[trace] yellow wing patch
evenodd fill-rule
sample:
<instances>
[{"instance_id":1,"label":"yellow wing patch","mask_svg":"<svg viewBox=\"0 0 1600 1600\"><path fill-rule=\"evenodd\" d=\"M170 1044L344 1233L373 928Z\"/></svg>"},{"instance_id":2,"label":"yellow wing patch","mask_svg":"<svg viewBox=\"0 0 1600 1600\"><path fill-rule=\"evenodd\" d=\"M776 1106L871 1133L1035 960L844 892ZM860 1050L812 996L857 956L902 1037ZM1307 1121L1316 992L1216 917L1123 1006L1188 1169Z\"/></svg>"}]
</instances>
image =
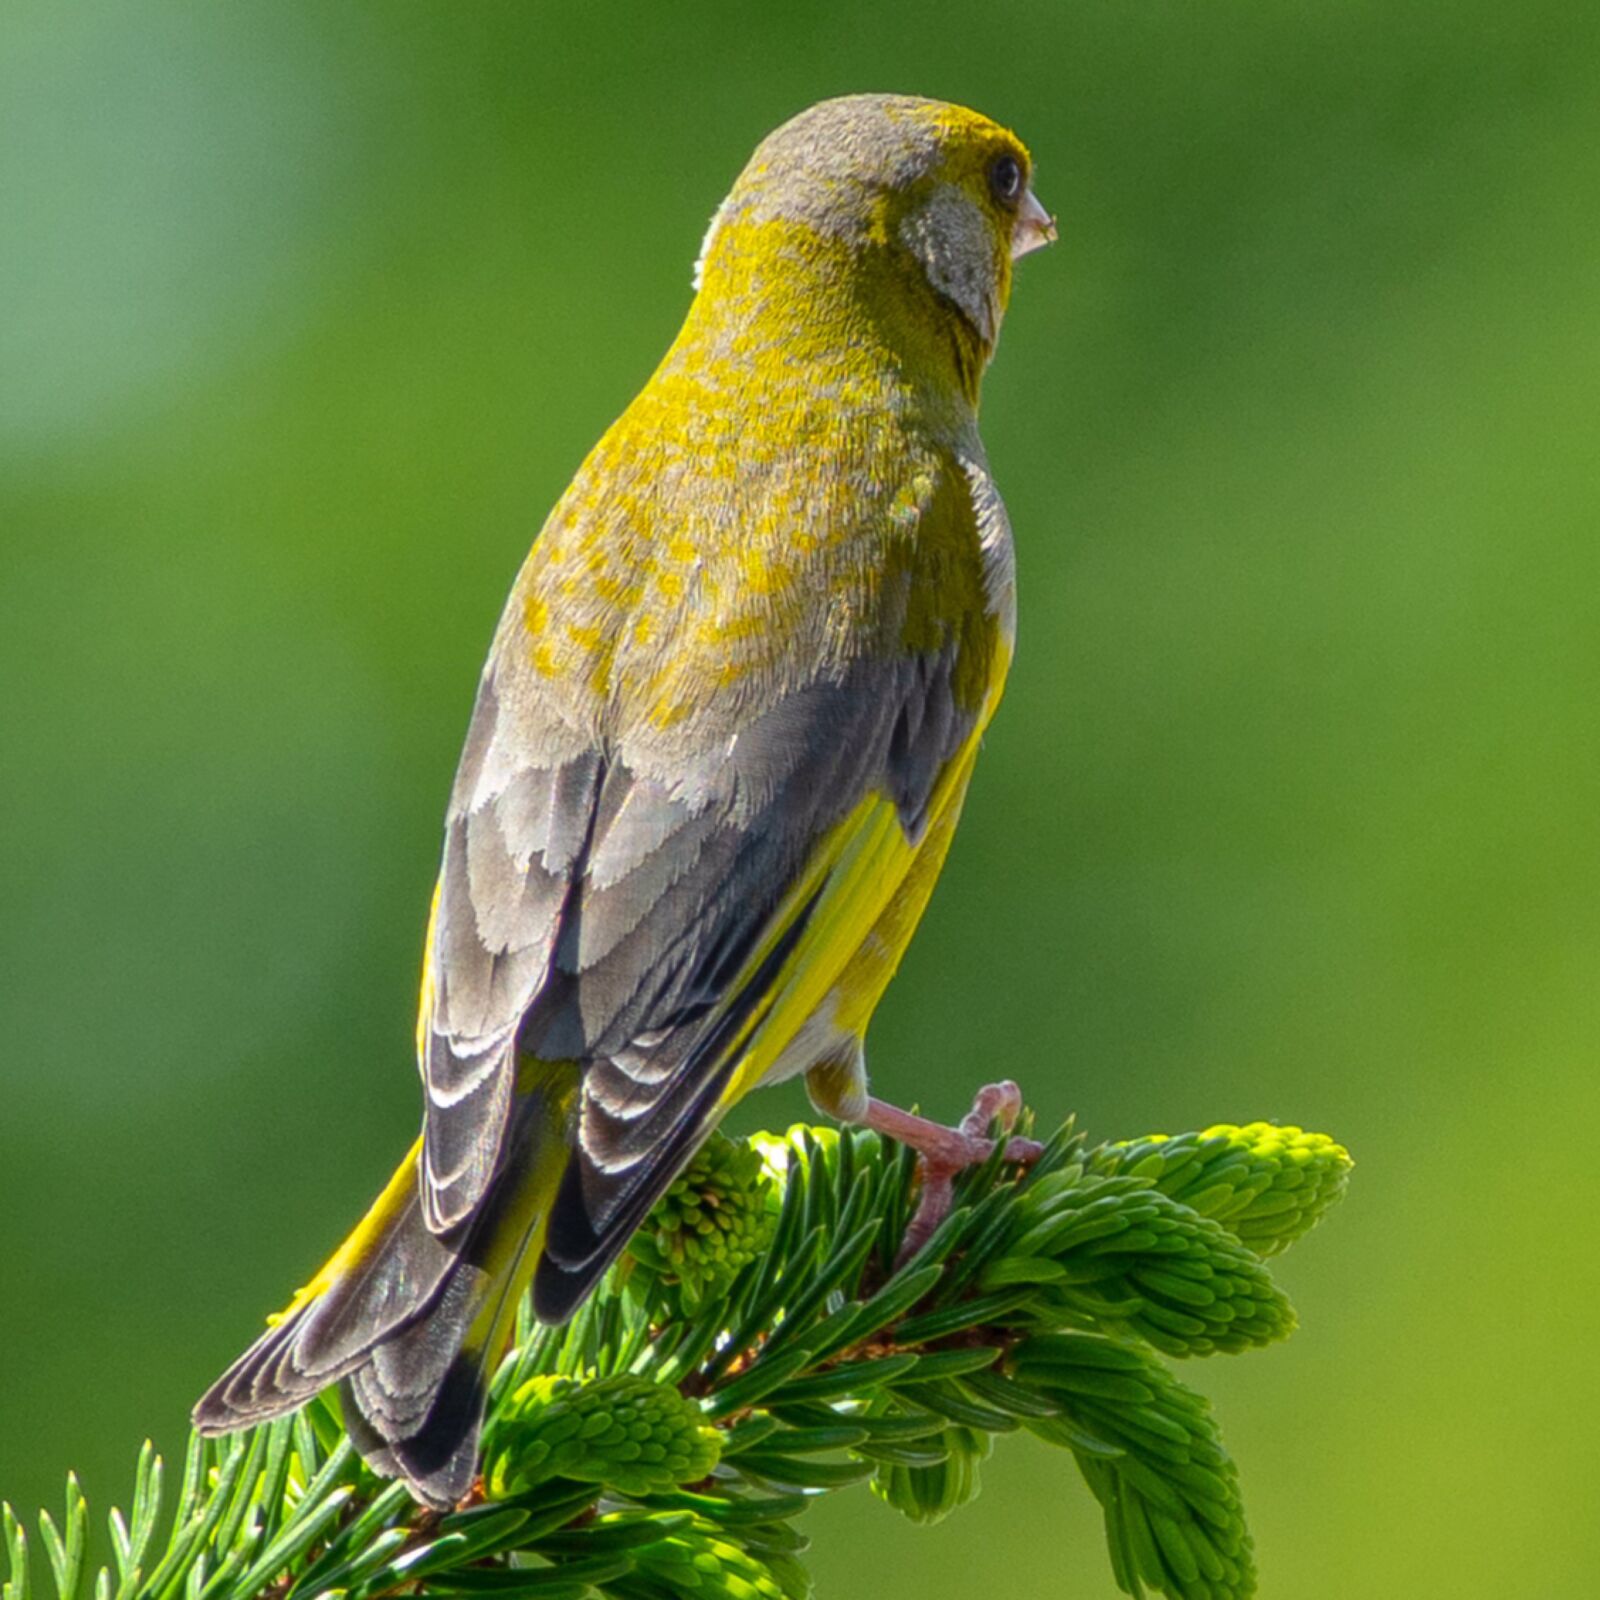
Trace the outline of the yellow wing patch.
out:
<instances>
[{"instance_id":1,"label":"yellow wing patch","mask_svg":"<svg viewBox=\"0 0 1600 1600\"><path fill-rule=\"evenodd\" d=\"M720 1100L727 1107L758 1085L806 1021L838 987L870 936L891 930L897 943L858 1023L862 1029L911 936L943 860L982 736L978 727L941 773L930 805L930 824L916 845L907 838L892 800L880 793L870 794L824 836L805 875L785 900L764 944L750 959L735 992L801 910L821 890L805 930L734 1048L742 1057ZM918 870L923 854L928 854L928 872Z\"/></svg>"}]
</instances>

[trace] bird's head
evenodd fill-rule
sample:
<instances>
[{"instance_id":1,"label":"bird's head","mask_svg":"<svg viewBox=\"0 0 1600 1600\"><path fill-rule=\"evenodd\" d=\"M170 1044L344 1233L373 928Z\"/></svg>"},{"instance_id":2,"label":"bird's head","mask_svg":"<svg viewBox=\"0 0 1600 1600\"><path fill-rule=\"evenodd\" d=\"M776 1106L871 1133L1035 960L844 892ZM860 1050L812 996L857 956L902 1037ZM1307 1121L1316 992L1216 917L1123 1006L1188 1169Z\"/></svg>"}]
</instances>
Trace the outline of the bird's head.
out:
<instances>
[{"instance_id":1,"label":"bird's head","mask_svg":"<svg viewBox=\"0 0 1600 1600\"><path fill-rule=\"evenodd\" d=\"M893 95L857 95L819 103L764 138L711 222L696 269L696 286L705 296L740 301L750 313L805 324L848 302L853 314L864 308L897 348L918 340L965 349L958 363L975 377L994 349L1009 296L1014 259L1056 238L1055 222L1033 194L1029 151L1013 133L974 111L942 102Z\"/></svg>"}]
</instances>

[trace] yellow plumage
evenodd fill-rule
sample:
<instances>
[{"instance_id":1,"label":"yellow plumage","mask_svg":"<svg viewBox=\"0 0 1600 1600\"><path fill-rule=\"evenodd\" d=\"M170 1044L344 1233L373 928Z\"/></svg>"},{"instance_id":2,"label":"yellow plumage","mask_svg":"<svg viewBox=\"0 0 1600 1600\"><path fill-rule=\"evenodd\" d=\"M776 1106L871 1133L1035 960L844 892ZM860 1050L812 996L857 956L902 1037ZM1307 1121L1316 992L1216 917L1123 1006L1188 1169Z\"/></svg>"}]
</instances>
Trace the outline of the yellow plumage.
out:
<instances>
[{"instance_id":1,"label":"yellow plumage","mask_svg":"<svg viewBox=\"0 0 1600 1600\"><path fill-rule=\"evenodd\" d=\"M1054 234L1027 185L1028 154L1012 135L971 111L897 97L857 97L812 108L765 140L712 222L685 327L647 386L597 445L552 513L514 586L489 657L447 817L444 858L430 918L417 1032L427 1104L423 1136L353 1235L195 1409L201 1428L238 1427L290 1408L330 1382L343 1382L350 1430L369 1460L436 1504L458 1499L472 1480L486 1376L530 1280L536 1315L559 1320L578 1303L728 1106L761 1083L803 1072L819 1105L914 1142L940 1171L970 1156L974 1140L900 1113L867 1095L862 1038L937 880L1010 659L1014 609L1010 534L976 434L977 391L1009 296L1012 258Z\"/></svg>"}]
</instances>

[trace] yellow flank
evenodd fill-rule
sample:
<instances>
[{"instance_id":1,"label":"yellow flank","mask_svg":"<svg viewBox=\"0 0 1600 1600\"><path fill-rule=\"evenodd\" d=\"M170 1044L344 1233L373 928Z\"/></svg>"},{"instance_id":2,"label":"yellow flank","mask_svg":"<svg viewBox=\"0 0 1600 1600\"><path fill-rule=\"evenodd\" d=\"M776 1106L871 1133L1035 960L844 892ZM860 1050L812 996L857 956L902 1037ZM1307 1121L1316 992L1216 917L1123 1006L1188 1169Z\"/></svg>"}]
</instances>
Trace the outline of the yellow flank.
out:
<instances>
[{"instance_id":1,"label":"yellow flank","mask_svg":"<svg viewBox=\"0 0 1600 1600\"><path fill-rule=\"evenodd\" d=\"M939 778L926 830L915 846L906 836L893 803L881 795L871 795L836 827L818 854L820 861L788 904L802 904L815 888L819 874L826 874L826 886L802 937L775 980L769 1001L757 1012L739 1047L744 1054L721 1099L730 1105L762 1081L799 1029L834 994L842 1005L833 1020L840 1029L860 1036L905 950L931 894L953 834L981 737L981 725Z\"/></svg>"},{"instance_id":2,"label":"yellow flank","mask_svg":"<svg viewBox=\"0 0 1600 1600\"><path fill-rule=\"evenodd\" d=\"M958 766L942 806L932 815L915 854L895 890L865 934L834 989L835 1004L832 1019L839 1031L863 1037L871 1016L900 963L926 907L952 842L982 734L976 733L957 759Z\"/></svg>"},{"instance_id":3,"label":"yellow flank","mask_svg":"<svg viewBox=\"0 0 1600 1600\"><path fill-rule=\"evenodd\" d=\"M781 917L786 924L822 881L822 893L804 933L733 1048L741 1053L739 1062L721 1098L729 1106L759 1084L796 1033L824 998L905 872L915 852L902 831L894 805L886 796L868 795L822 842L811 872L787 901Z\"/></svg>"}]
</instances>

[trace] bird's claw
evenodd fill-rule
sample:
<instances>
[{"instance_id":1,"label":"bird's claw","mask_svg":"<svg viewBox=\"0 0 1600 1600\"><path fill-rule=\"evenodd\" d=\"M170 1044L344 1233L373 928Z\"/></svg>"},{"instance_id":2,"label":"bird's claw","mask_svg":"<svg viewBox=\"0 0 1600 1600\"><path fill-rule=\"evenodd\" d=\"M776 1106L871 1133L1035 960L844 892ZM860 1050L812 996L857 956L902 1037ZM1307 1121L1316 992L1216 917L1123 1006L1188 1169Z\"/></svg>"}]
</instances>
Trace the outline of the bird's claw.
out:
<instances>
[{"instance_id":1,"label":"bird's claw","mask_svg":"<svg viewBox=\"0 0 1600 1600\"><path fill-rule=\"evenodd\" d=\"M966 1169L989 1160L995 1145L989 1133L998 1121L1001 1134L1009 1134L1023 1108L1022 1094L1016 1082L1006 1080L980 1088L970 1109L957 1128L937 1130L945 1137L918 1143L920 1194L916 1211L908 1225L896 1261L897 1268L909 1261L924 1247L952 1208L955 1178ZM1026 1165L1038 1159L1044 1146L1029 1138L1016 1137L1007 1139L1004 1160Z\"/></svg>"}]
</instances>

